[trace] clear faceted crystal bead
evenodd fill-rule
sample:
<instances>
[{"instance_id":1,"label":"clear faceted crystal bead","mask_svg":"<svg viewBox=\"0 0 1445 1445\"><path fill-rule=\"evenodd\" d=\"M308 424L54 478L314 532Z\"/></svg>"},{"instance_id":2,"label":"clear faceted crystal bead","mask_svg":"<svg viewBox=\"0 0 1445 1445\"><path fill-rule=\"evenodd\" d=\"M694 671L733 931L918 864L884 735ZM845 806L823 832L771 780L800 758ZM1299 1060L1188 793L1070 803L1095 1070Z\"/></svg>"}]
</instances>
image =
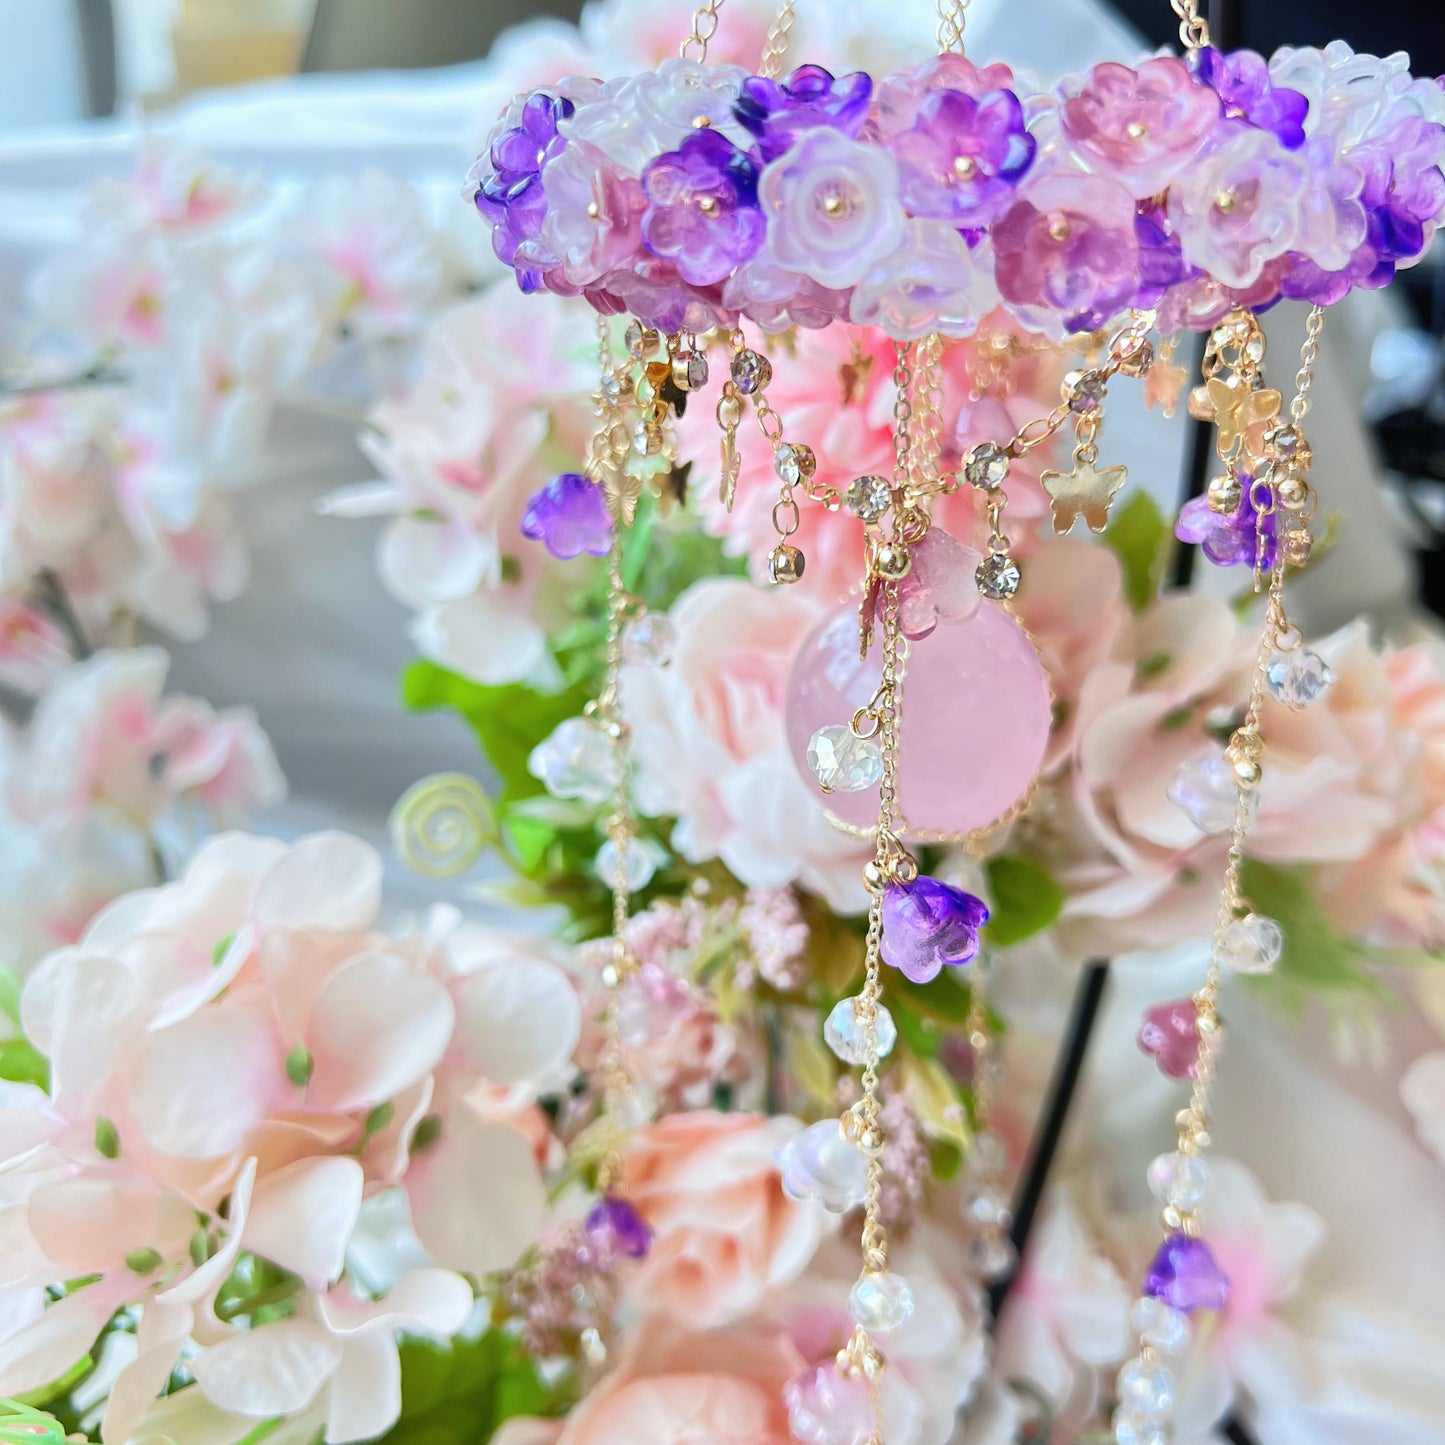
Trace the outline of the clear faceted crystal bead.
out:
<instances>
[{"instance_id":1,"label":"clear faceted crystal bead","mask_svg":"<svg viewBox=\"0 0 1445 1445\"><path fill-rule=\"evenodd\" d=\"M630 841L625 851L626 881L628 892L638 892L650 882L656 871L656 861L650 849L634 839ZM595 863L598 876L608 888L617 888L621 872L622 851L614 840L608 838L599 848Z\"/></svg>"},{"instance_id":2,"label":"clear faceted crystal bead","mask_svg":"<svg viewBox=\"0 0 1445 1445\"><path fill-rule=\"evenodd\" d=\"M637 422L632 431L632 449L639 456L654 456L661 452L663 444L663 436L661 427L644 420Z\"/></svg>"},{"instance_id":3,"label":"clear faceted crystal bead","mask_svg":"<svg viewBox=\"0 0 1445 1445\"><path fill-rule=\"evenodd\" d=\"M1130 1409L1122 1408L1115 1413L1112 1421L1115 1445L1169 1445L1168 1432L1160 1422Z\"/></svg>"},{"instance_id":4,"label":"clear faceted crystal bead","mask_svg":"<svg viewBox=\"0 0 1445 1445\"><path fill-rule=\"evenodd\" d=\"M1002 600L1017 594L1021 580L1021 573L1016 563L1007 554L997 553L986 557L976 570L976 580L980 591L992 600Z\"/></svg>"},{"instance_id":5,"label":"clear faceted crystal bead","mask_svg":"<svg viewBox=\"0 0 1445 1445\"><path fill-rule=\"evenodd\" d=\"M1167 788L1167 796L1188 815L1197 828L1206 834L1217 835L1232 832L1239 792L1234 774L1222 752L1213 752L1184 762L1176 769ZM1258 793L1246 793L1246 820L1251 823L1258 807Z\"/></svg>"},{"instance_id":6,"label":"clear faceted crystal bead","mask_svg":"<svg viewBox=\"0 0 1445 1445\"><path fill-rule=\"evenodd\" d=\"M775 470L779 478L786 484L792 486L807 482L816 473L816 458L812 448L805 444L784 442L775 451Z\"/></svg>"},{"instance_id":7,"label":"clear faceted crystal bead","mask_svg":"<svg viewBox=\"0 0 1445 1445\"><path fill-rule=\"evenodd\" d=\"M1068 375L1064 384L1065 397L1072 412L1079 414L1097 411L1103 403L1107 389L1107 377L1100 372L1082 371Z\"/></svg>"},{"instance_id":8,"label":"clear faceted crystal bead","mask_svg":"<svg viewBox=\"0 0 1445 1445\"><path fill-rule=\"evenodd\" d=\"M1251 912L1231 922L1225 930L1219 946L1219 961L1240 974L1267 974L1274 969L1283 951L1284 936L1280 925L1273 919Z\"/></svg>"},{"instance_id":9,"label":"clear faceted crystal bead","mask_svg":"<svg viewBox=\"0 0 1445 1445\"><path fill-rule=\"evenodd\" d=\"M616 751L612 742L595 725L583 718L571 718L564 721L545 739L534 748L528 758L528 770L542 782L552 796L595 805L607 801L615 793L618 776Z\"/></svg>"},{"instance_id":10,"label":"clear faceted crystal bead","mask_svg":"<svg viewBox=\"0 0 1445 1445\"><path fill-rule=\"evenodd\" d=\"M1011 1272L1016 1261L1016 1252L1009 1236L999 1233L989 1232L975 1237L969 1244L969 1257L974 1268L985 1282L994 1282L1004 1278Z\"/></svg>"},{"instance_id":11,"label":"clear faceted crystal bead","mask_svg":"<svg viewBox=\"0 0 1445 1445\"><path fill-rule=\"evenodd\" d=\"M1150 1164L1147 1176L1150 1189L1161 1203L1169 1203L1185 1209L1193 1209L1203 1201L1209 1177L1207 1167L1201 1159L1175 1151L1157 1156Z\"/></svg>"},{"instance_id":12,"label":"clear faceted crystal bead","mask_svg":"<svg viewBox=\"0 0 1445 1445\"><path fill-rule=\"evenodd\" d=\"M783 1192L793 1199L802 1202L814 1202L833 1213L843 1214L863 1203L867 1187L867 1161L859 1149L845 1138L838 1119L825 1119L796 1133L778 1152Z\"/></svg>"},{"instance_id":13,"label":"clear faceted crystal bead","mask_svg":"<svg viewBox=\"0 0 1445 1445\"><path fill-rule=\"evenodd\" d=\"M623 383L621 377L615 372L610 371L602 378L601 387L604 398L609 402L615 404L620 401L623 391Z\"/></svg>"},{"instance_id":14,"label":"clear faceted crystal bead","mask_svg":"<svg viewBox=\"0 0 1445 1445\"><path fill-rule=\"evenodd\" d=\"M901 1328L913 1316L915 1305L912 1289L902 1277L890 1272L865 1273L853 1287L849 1297L849 1310L854 1321L868 1331L886 1334Z\"/></svg>"},{"instance_id":15,"label":"clear faceted crystal bead","mask_svg":"<svg viewBox=\"0 0 1445 1445\"><path fill-rule=\"evenodd\" d=\"M772 375L772 366L767 357L751 349L744 349L733 357L730 364L731 378L738 391L745 395L751 395L765 388L770 382Z\"/></svg>"},{"instance_id":16,"label":"clear faceted crystal bead","mask_svg":"<svg viewBox=\"0 0 1445 1445\"><path fill-rule=\"evenodd\" d=\"M1192 1332L1187 1315L1153 1296L1142 1296L1134 1302L1131 1311L1131 1325L1142 1343L1168 1355L1178 1355L1188 1348Z\"/></svg>"},{"instance_id":17,"label":"clear faceted crystal bead","mask_svg":"<svg viewBox=\"0 0 1445 1445\"><path fill-rule=\"evenodd\" d=\"M1007 454L996 443L984 442L972 448L965 456L963 470L965 479L973 486L991 490L1001 485L1008 475L1010 462Z\"/></svg>"},{"instance_id":18,"label":"clear faceted crystal bead","mask_svg":"<svg viewBox=\"0 0 1445 1445\"><path fill-rule=\"evenodd\" d=\"M634 319L627 327L624 338L628 352L633 358L641 359L651 355L658 347L660 338L657 330L644 326Z\"/></svg>"},{"instance_id":19,"label":"clear faceted crystal bead","mask_svg":"<svg viewBox=\"0 0 1445 1445\"><path fill-rule=\"evenodd\" d=\"M709 375L709 365L706 355L700 351L691 351L678 354L672 361L673 380L678 389L688 392L700 390L707 382Z\"/></svg>"},{"instance_id":20,"label":"clear faceted crystal bead","mask_svg":"<svg viewBox=\"0 0 1445 1445\"><path fill-rule=\"evenodd\" d=\"M881 476L869 474L855 478L846 491L844 501L850 513L866 523L876 522L886 512L891 502L891 490L888 481Z\"/></svg>"},{"instance_id":21,"label":"clear faceted crystal bead","mask_svg":"<svg viewBox=\"0 0 1445 1445\"><path fill-rule=\"evenodd\" d=\"M1168 1415L1174 1407L1176 1386L1173 1372L1166 1366L1152 1360L1134 1359L1127 1362L1120 1371L1117 1380L1117 1392L1121 1406L1136 1412L1141 1416L1158 1418Z\"/></svg>"},{"instance_id":22,"label":"clear faceted crystal bead","mask_svg":"<svg viewBox=\"0 0 1445 1445\"><path fill-rule=\"evenodd\" d=\"M817 730L810 741L807 752L808 765L824 792L858 792L875 785L881 777L883 768L882 752L876 740L860 738L846 725L829 725Z\"/></svg>"},{"instance_id":23,"label":"clear faceted crystal bead","mask_svg":"<svg viewBox=\"0 0 1445 1445\"><path fill-rule=\"evenodd\" d=\"M861 999L851 997L840 1000L830 1013L824 1025L824 1037L828 1046L839 1059L851 1065L860 1065L866 1061L866 1046L865 1029L860 1017ZM886 1057L896 1044L897 1032L892 1015L884 1005L878 1003L875 1007L874 1031L878 1057Z\"/></svg>"},{"instance_id":24,"label":"clear faceted crystal bead","mask_svg":"<svg viewBox=\"0 0 1445 1445\"><path fill-rule=\"evenodd\" d=\"M1306 648L1275 652L1266 666L1265 679L1267 688L1274 698L1292 708L1303 708L1317 701L1328 689L1334 679L1333 671L1322 656Z\"/></svg>"},{"instance_id":25,"label":"clear faceted crystal bead","mask_svg":"<svg viewBox=\"0 0 1445 1445\"><path fill-rule=\"evenodd\" d=\"M622 632L621 645L623 660L629 663L665 667L670 663L676 646L676 629L670 618L664 613L649 612L627 624Z\"/></svg>"}]
</instances>

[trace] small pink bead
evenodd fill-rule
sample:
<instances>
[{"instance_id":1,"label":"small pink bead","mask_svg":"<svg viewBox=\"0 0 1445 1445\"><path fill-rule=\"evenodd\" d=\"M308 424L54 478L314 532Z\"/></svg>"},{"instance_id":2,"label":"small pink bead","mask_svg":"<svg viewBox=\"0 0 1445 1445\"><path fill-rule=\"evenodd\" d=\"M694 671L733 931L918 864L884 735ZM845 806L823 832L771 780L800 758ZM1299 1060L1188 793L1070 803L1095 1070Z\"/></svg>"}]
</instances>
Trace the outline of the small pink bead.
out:
<instances>
[{"instance_id":1,"label":"small pink bead","mask_svg":"<svg viewBox=\"0 0 1445 1445\"><path fill-rule=\"evenodd\" d=\"M1146 1011L1138 1036L1138 1044L1142 1051L1152 1057L1163 1075L1174 1079L1184 1079L1194 1076L1199 1052L1199 1038L1196 1024L1197 1016L1194 1001L1186 998L1157 1005Z\"/></svg>"}]
</instances>

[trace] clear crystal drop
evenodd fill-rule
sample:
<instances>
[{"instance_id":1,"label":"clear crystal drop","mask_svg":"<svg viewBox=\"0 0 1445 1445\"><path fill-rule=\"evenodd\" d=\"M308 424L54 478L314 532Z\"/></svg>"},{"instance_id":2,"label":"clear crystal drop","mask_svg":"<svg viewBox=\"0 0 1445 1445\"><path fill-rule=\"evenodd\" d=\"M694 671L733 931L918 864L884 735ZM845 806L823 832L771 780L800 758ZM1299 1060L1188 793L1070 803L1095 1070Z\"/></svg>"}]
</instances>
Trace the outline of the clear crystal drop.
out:
<instances>
[{"instance_id":1,"label":"clear crystal drop","mask_svg":"<svg viewBox=\"0 0 1445 1445\"><path fill-rule=\"evenodd\" d=\"M1008 1229L1012 1223L1012 1212L1009 1199L1003 1191L995 1187L986 1187L979 1190L967 1203L966 1212L969 1219L975 1224L982 1227Z\"/></svg>"},{"instance_id":2,"label":"clear crystal drop","mask_svg":"<svg viewBox=\"0 0 1445 1445\"><path fill-rule=\"evenodd\" d=\"M1175 1400L1175 1380L1172 1371L1162 1364L1142 1359L1134 1359L1127 1362L1120 1371L1117 1380L1117 1392L1121 1405L1147 1417L1163 1417L1173 1410Z\"/></svg>"},{"instance_id":3,"label":"clear crystal drop","mask_svg":"<svg viewBox=\"0 0 1445 1445\"><path fill-rule=\"evenodd\" d=\"M1282 954L1284 942L1283 930L1275 920L1255 913L1249 913L1229 923L1225 930L1219 948L1219 962L1241 974L1266 974L1273 971Z\"/></svg>"},{"instance_id":4,"label":"clear crystal drop","mask_svg":"<svg viewBox=\"0 0 1445 1445\"><path fill-rule=\"evenodd\" d=\"M865 1031L859 1016L861 999L852 997L841 1000L831 1011L824 1025L824 1038L832 1052L843 1062L853 1065L861 1065L866 1060ZM875 1039L879 1058L886 1057L896 1044L897 1032L892 1015L884 1005L878 1004L875 1008Z\"/></svg>"},{"instance_id":5,"label":"clear crystal drop","mask_svg":"<svg viewBox=\"0 0 1445 1445\"><path fill-rule=\"evenodd\" d=\"M986 596L994 600L1002 600L1017 594L1021 580L1021 573L1016 563L1006 554L997 553L987 556L977 569L976 578L980 591Z\"/></svg>"},{"instance_id":6,"label":"clear crystal drop","mask_svg":"<svg viewBox=\"0 0 1445 1445\"><path fill-rule=\"evenodd\" d=\"M1207 1167L1201 1159L1175 1151L1157 1156L1150 1164L1147 1175L1149 1187L1157 1199L1184 1209L1193 1209L1203 1201L1209 1177Z\"/></svg>"},{"instance_id":7,"label":"clear crystal drop","mask_svg":"<svg viewBox=\"0 0 1445 1445\"><path fill-rule=\"evenodd\" d=\"M889 1272L864 1274L853 1287L849 1297L849 1310L854 1321L870 1332L886 1334L901 1328L913 1316L915 1304L911 1288L902 1277Z\"/></svg>"},{"instance_id":8,"label":"clear crystal drop","mask_svg":"<svg viewBox=\"0 0 1445 1445\"><path fill-rule=\"evenodd\" d=\"M1297 709L1309 706L1323 696L1334 680L1333 671L1325 660L1316 653L1306 648L1296 648L1289 651L1275 652L1266 667L1265 678L1268 689L1272 696L1289 707Z\"/></svg>"},{"instance_id":9,"label":"clear crystal drop","mask_svg":"<svg viewBox=\"0 0 1445 1445\"><path fill-rule=\"evenodd\" d=\"M1167 796L1188 815L1195 826L1208 835L1222 835L1232 831L1239 792L1234 775L1222 752L1213 752L1185 762L1177 768L1167 788ZM1246 794L1247 821L1251 823L1258 808L1258 793Z\"/></svg>"},{"instance_id":10,"label":"clear crystal drop","mask_svg":"<svg viewBox=\"0 0 1445 1445\"><path fill-rule=\"evenodd\" d=\"M850 513L866 523L875 522L885 514L892 500L890 484L881 476L869 474L855 478L846 491L844 501Z\"/></svg>"},{"instance_id":11,"label":"clear crystal drop","mask_svg":"<svg viewBox=\"0 0 1445 1445\"><path fill-rule=\"evenodd\" d=\"M528 758L528 770L542 782L552 796L593 805L604 803L615 794L618 777L616 751L611 741L596 727L583 717L563 720L551 734L534 748Z\"/></svg>"},{"instance_id":12,"label":"clear crystal drop","mask_svg":"<svg viewBox=\"0 0 1445 1445\"><path fill-rule=\"evenodd\" d=\"M783 1192L799 1202L816 1202L832 1213L843 1214L863 1203L867 1187L867 1161L859 1149L845 1138L838 1119L826 1119L800 1130L778 1152Z\"/></svg>"},{"instance_id":13,"label":"clear crystal drop","mask_svg":"<svg viewBox=\"0 0 1445 1445\"><path fill-rule=\"evenodd\" d=\"M670 663L676 646L676 630L670 618L664 613L649 612L627 624L622 632L621 645L623 659L628 663L664 667Z\"/></svg>"},{"instance_id":14,"label":"clear crystal drop","mask_svg":"<svg viewBox=\"0 0 1445 1445\"><path fill-rule=\"evenodd\" d=\"M1169 1445L1168 1432L1159 1422L1130 1409L1119 1409L1112 1418L1115 1445Z\"/></svg>"},{"instance_id":15,"label":"clear crystal drop","mask_svg":"<svg viewBox=\"0 0 1445 1445\"><path fill-rule=\"evenodd\" d=\"M1011 1240L1004 1234L987 1233L976 1236L969 1244L969 1255L973 1266L984 1281L990 1283L1003 1279L1011 1273L1016 1262L1016 1252Z\"/></svg>"},{"instance_id":16,"label":"clear crystal drop","mask_svg":"<svg viewBox=\"0 0 1445 1445\"><path fill-rule=\"evenodd\" d=\"M775 454L775 470L780 480L791 486L806 482L812 478L816 471L816 458L812 448L804 444L784 442L778 447Z\"/></svg>"},{"instance_id":17,"label":"clear crystal drop","mask_svg":"<svg viewBox=\"0 0 1445 1445\"><path fill-rule=\"evenodd\" d=\"M626 329L624 339L629 354L638 360L651 355L657 348L660 340L659 333L653 328L645 327L635 319Z\"/></svg>"},{"instance_id":18,"label":"clear crystal drop","mask_svg":"<svg viewBox=\"0 0 1445 1445\"><path fill-rule=\"evenodd\" d=\"M1188 1316L1159 1299L1149 1296L1143 1296L1134 1302L1131 1311L1131 1324L1142 1343L1168 1355L1178 1355L1187 1349L1192 1333Z\"/></svg>"},{"instance_id":19,"label":"clear crystal drop","mask_svg":"<svg viewBox=\"0 0 1445 1445\"><path fill-rule=\"evenodd\" d=\"M999 446L991 442L984 442L972 448L967 454L964 461L964 477L971 485L989 490L997 488L1007 477L1010 465L1008 456Z\"/></svg>"},{"instance_id":20,"label":"clear crystal drop","mask_svg":"<svg viewBox=\"0 0 1445 1445\"><path fill-rule=\"evenodd\" d=\"M626 884L629 892L638 892L650 882L656 871L656 862L650 849L633 838L625 850ZM597 875L608 888L616 888L621 874L619 864L621 851L615 841L609 838L599 848L595 862Z\"/></svg>"},{"instance_id":21,"label":"clear crystal drop","mask_svg":"<svg viewBox=\"0 0 1445 1445\"><path fill-rule=\"evenodd\" d=\"M821 788L827 792L858 792L875 785L882 776L883 765L882 752L876 740L859 738L846 725L829 725L817 730L810 741L807 753L808 763Z\"/></svg>"}]
</instances>

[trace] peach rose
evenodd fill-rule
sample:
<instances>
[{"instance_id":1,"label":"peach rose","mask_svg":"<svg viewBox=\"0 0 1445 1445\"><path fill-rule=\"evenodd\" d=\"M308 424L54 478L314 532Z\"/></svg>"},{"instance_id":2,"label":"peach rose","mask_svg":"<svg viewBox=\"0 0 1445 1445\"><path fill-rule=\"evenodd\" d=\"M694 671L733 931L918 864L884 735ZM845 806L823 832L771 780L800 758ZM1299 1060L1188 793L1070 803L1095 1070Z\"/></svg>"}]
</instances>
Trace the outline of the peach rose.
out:
<instances>
[{"instance_id":1,"label":"peach rose","mask_svg":"<svg viewBox=\"0 0 1445 1445\"><path fill-rule=\"evenodd\" d=\"M495 1445L694 1445L793 1445L782 1395L784 1383L803 1363L784 1335L715 1333L702 1336L681 1335L655 1320L633 1332L620 1363L563 1422L521 1418L504 1424L494 1438Z\"/></svg>"},{"instance_id":2,"label":"peach rose","mask_svg":"<svg viewBox=\"0 0 1445 1445\"><path fill-rule=\"evenodd\" d=\"M782 1191L775 1153L799 1126L791 1118L700 1111L667 1116L634 1137L625 1155L624 1190L656 1233L653 1247L629 1291L645 1312L664 1314L694 1329L717 1328L742 1318L760 1305L771 1291L796 1279L809 1264L822 1237L825 1216L818 1208L789 1200Z\"/></svg>"}]
</instances>

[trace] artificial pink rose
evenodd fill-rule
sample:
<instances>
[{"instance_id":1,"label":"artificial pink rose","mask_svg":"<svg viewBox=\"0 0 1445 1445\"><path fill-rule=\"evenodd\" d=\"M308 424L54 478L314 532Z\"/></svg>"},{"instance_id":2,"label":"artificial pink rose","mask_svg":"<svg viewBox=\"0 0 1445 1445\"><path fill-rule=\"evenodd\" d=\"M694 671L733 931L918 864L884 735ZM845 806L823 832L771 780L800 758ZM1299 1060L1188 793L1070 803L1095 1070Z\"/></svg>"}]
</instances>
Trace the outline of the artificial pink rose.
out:
<instances>
[{"instance_id":1,"label":"artificial pink rose","mask_svg":"<svg viewBox=\"0 0 1445 1445\"><path fill-rule=\"evenodd\" d=\"M792 1201L783 1193L776 1153L799 1126L789 1118L703 1111L669 1115L634 1135L625 1150L623 1194L635 1204L654 1233L653 1247L628 1290L643 1311L664 1314L690 1328L707 1329L726 1325L751 1313L776 1289L794 1280L807 1266L822 1237L824 1216L817 1207Z\"/></svg>"},{"instance_id":2,"label":"artificial pink rose","mask_svg":"<svg viewBox=\"0 0 1445 1445\"><path fill-rule=\"evenodd\" d=\"M860 870L867 856L866 846L832 827L797 773L786 742L781 712L785 687L795 650L822 615L817 602L799 589L765 590L739 578L710 578L688 587L670 611L678 639L671 664L665 670L637 664L623 670L623 703L634 732L636 798L644 814L677 818L671 847L692 863L718 857L747 886L769 887L798 882L840 908L857 910L866 905Z\"/></svg>"},{"instance_id":3,"label":"artificial pink rose","mask_svg":"<svg viewBox=\"0 0 1445 1445\"><path fill-rule=\"evenodd\" d=\"M671 1323L653 1319L632 1332L620 1361L563 1421L516 1419L500 1427L494 1445L680 1445L680 1441L709 1445L794 1445L783 1400L783 1387L802 1362L784 1335L769 1331L684 1333Z\"/></svg>"},{"instance_id":4,"label":"artificial pink rose","mask_svg":"<svg viewBox=\"0 0 1445 1445\"><path fill-rule=\"evenodd\" d=\"M152 739L152 768L163 788L172 793L192 795L206 808L219 828L236 827L260 809L276 806L285 796L286 784L268 739L250 709L236 708L217 714L209 705L196 699L178 698L167 701L157 713Z\"/></svg>"}]
</instances>

